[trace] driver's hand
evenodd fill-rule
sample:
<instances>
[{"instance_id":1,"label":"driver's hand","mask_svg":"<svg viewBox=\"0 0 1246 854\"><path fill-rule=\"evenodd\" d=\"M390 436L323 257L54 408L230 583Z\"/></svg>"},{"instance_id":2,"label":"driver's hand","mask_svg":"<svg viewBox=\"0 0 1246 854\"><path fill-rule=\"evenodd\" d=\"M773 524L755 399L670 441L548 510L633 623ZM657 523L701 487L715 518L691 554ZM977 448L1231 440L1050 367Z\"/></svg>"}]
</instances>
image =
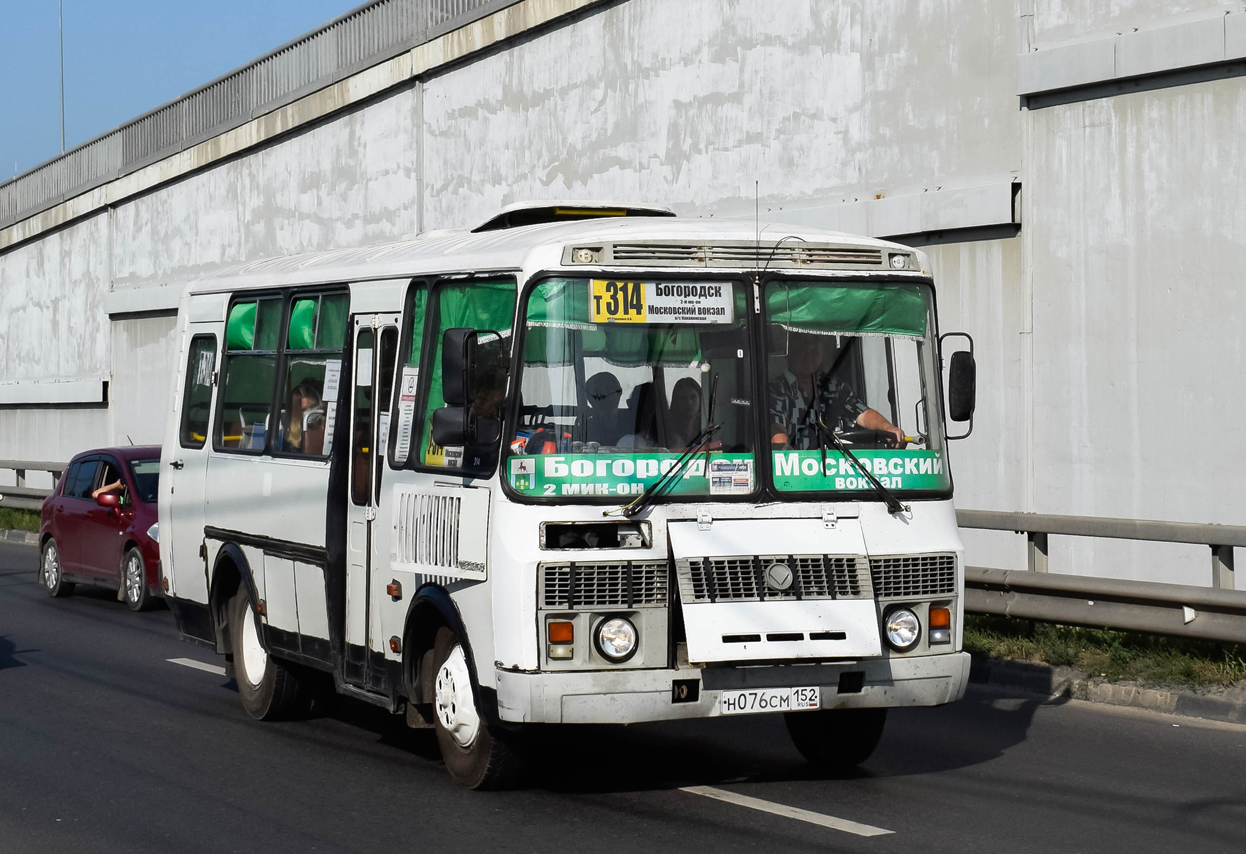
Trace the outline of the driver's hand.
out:
<instances>
[{"instance_id":1,"label":"driver's hand","mask_svg":"<svg viewBox=\"0 0 1246 854\"><path fill-rule=\"evenodd\" d=\"M904 449L907 445L907 440L903 429L893 427L890 432L892 434L893 440L897 449Z\"/></svg>"}]
</instances>

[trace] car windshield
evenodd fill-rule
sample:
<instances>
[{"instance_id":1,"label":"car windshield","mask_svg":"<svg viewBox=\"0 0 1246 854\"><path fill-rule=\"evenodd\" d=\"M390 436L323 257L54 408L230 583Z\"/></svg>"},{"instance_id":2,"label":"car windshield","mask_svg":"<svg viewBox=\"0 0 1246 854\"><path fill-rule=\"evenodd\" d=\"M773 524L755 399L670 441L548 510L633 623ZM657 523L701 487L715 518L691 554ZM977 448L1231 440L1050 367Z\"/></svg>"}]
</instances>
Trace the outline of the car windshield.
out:
<instances>
[{"instance_id":1,"label":"car windshield","mask_svg":"<svg viewBox=\"0 0 1246 854\"><path fill-rule=\"evenodd\" d=\"M889 491L938 491L950 489L938 403L938 370L931 291L927 286L907 283L858 283L775 280L765 288L768 428L774 487L781 492L829 491L874 494L876 488L842 448L846 448Z\"/></svg>"},{"instance_id":2,"label":"car windshield","mask_svg":"<svg viewBox=\"0 0 1246 854\"><path fill-rule=\"evenodd\" d=\"M712 281L561 278L544 281L531 292L526 305L518 423L508 441L507 479L512 488L527 496L613 500L637 495L675 465L683 452L704 445L667 491L673 495L747 495L755 491L751 364L744 284L723 279Z\"/></svg>"},{"instance_id":3,"label":"car windshield","mask_svg":"<svg viewBox=\"0 0 1246 854\"><path fill-rule=\"evenodd\" d=\"M158 482L160 463L160 459L135 459L129 463L138 499L145 503L154 503L157 499Z\"/></svg>"}]
</instances>

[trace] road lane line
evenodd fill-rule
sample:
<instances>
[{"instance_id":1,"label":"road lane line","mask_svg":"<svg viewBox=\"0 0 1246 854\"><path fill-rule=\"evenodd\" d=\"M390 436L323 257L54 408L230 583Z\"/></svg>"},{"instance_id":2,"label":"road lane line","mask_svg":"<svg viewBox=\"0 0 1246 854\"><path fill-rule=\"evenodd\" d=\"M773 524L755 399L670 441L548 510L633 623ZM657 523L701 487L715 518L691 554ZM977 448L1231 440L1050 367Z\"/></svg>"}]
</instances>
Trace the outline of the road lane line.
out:
<instances>
[{"instance_id":1,"label":"road lane line","mask_svg":"<svg viewBox=\"0 0 1246 854\"><path fill-rule=\"evenodd\" d=\"M895 833L889 830L781 804L771 802L725 790L706 786L681 787L681 791L699 795L756 810L866 837L885 835Z\"/></svg>"},{"instance_id":2,"label":"road lane line","mask_svg":"<svg viewBox=\"0 0 1246 854\"><path fill-rule=\"evenodd\" d=\"M226 670L222 667L186 658L172 658L167 660L168 662L211 673L222 676L226 675Z\"/></svg>"}]
</instances>

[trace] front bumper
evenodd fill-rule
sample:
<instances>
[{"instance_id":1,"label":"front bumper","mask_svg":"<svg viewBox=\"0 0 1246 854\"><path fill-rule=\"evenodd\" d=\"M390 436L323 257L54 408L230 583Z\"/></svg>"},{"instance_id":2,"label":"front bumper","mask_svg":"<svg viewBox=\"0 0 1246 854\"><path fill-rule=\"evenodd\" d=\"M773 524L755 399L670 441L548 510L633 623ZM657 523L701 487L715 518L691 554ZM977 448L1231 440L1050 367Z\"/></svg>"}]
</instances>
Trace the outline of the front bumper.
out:
<instances>
[{"instance_id":1,"label":"front bumper","mask_svg":"<svg viewBox=\"0 0 1246 854\"><path fill-rule=\"evenodd\" d=\"M710 668L552 673L526 673L496 670L499 715L503 721L518 723L626 723L719 716L722 691L750 688L820 686L822 709L874 707L936 706L962 698L968 679L971 656L963 652L918 657L873 659L851 663L840 663ZM695 702L674 703L673 684L675 680L699 679L699 699ZM864 672L864 685L858 693L838 693L841 672Z\"/></svg>"}]
</instances>

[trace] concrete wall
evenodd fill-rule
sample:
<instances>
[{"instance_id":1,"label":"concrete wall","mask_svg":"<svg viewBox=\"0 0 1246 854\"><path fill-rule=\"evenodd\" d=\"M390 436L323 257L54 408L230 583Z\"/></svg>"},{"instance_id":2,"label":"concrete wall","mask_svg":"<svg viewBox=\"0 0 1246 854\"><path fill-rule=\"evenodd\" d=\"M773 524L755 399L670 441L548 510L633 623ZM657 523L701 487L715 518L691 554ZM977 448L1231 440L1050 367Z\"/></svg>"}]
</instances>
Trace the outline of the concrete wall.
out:
<instances>
[{"instance_id":1,"label":"concrete wall","mask_svg":"<svg viewBox=\"0 0 1246 854\"><path fill-rule=\"evenodd\" d=\"M109 297L180 282L220 265L284 253L376 243L433 228L474 225L513 200L617 197L672 204L682 215L752 216L757 191L764 216L830 226L860 221L875 235L901 235L927 249L937 277L943 330L968 330L977 342L980 399L974 434L951 449L961 507L1244 523L1246 503L1230 486L1232 435L1246 411L1232 385L1244 369L1239 319L1245 306L1234 273L1242 249L1245 86L1240 78L1160 81L1146 91L1062 93L1057 100L1027 102L1018 97L1018 64L1050 48L1201 18L1242 11L1242 4L1191 0L891 0L887 2L804 0L629 0L604 5L398 87L320 122L0 254L0 382L85 378L111 380L109 408L0 406L0 456L65 458L88 444L159 441L173 367L172 319L166 314L105 314ZM1207 583L1207 554L1201 549L1053 540L1053 570ZM972 563L1023 566L1023 538L967 533ZM987 217L962 211L983 187L992 200ZM1019 232L1009 203L1014 180L1021 182Z\"/></svg>"}]
</instances>

